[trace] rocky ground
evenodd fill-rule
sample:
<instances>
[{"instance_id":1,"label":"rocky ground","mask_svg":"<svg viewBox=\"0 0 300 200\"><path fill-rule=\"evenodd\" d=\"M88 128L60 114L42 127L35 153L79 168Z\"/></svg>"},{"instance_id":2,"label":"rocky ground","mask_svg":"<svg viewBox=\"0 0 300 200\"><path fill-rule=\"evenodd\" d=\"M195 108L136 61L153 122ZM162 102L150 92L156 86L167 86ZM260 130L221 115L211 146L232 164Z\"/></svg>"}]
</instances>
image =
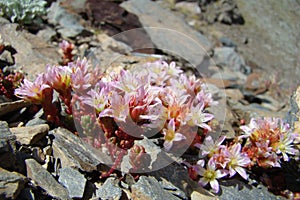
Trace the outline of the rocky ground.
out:
<instances>
[{"instance_id":1,"label":"rocky ground","mask_svg":"<svg viewBox=\"0 0 300 200\"><path fill-rule=\"evenodd\" d=\"M144 0L112 1L82 0L68 0L52 1L48 0L48 14L42 17L42 23L23 26L0 17L1 52L0 59L1 68L6 67L23 71L29 79L44 71L47 64L57 64L62 62L61 54L58 45L64 38L75 45L74 54L79 57L86 56L92 64L107 72L130 68L135 65L163 58L169 61L174 60L188 73L194 73L205 81L216 99L222 103L223 108L216 112L221 113L220 119L224 125L221 133L232 139L238 131L242 120L248 122L251 117L263 116L283 118L299 129L298 111L300 103L297 88L299 84L300 64L299 57L300 17L298 1L262 1L222 0L177 1L173 0L152 1ZM103 180L99 179L100 171L107 168L103 163L104 155L99 156L91 147L74 134L63 128L54 128L48 125L43 117L43 113L21 100L12 101L2 97L0 107L0 193L0 199L160 199L283 199L300 192L300 175L299 162L291 162L281 170L263 174L248 182L237 179L225 180L221 182L221 193L214 195L191 180L184 166L174 163L167 167L141 176L137 181L130 175L126 175L121 180L113 176ZM127 31L137 28L134 32Z\"/></svg>"}]
</instances>

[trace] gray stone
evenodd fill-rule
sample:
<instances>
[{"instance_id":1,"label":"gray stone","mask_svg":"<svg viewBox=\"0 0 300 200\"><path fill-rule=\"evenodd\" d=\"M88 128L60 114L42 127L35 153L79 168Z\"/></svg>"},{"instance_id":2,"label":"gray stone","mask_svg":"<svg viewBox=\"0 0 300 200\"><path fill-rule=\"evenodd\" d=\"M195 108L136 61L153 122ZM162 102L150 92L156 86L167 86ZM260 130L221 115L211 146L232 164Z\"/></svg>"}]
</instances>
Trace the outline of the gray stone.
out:
<instances>
[{"instance_id":1,"label":"gray stone","mask_svg":"<svg viewBox=\"0 0 300 200\"><path fill-rule=\"evenodd\" d=\"M69 131L63 128L58 128L49 132L55 137L53 141L53 155L55 159L60 159L61 165L63 167L68 167L79 168L85 171L90 171L98 169L96 166L101 163L112 164L110 157L107 154L103 153L99 150L97 150L85 142L80 138Z\"/></svg>"},{"instance_id":2,"label":"gray stone","mask_svg":"<svg viewBox=\"0 0 300 200\"><path fill-rule=\"evenodd\" d=\"M46 156L44 154L42 149L38 147L34 147L32 150L32 157L38 162L42 164L44 164L46 159Z\"/></svg>"},{"instance_id":3,"label":"gray stone","mask_svg":"<svg viewBox=\"0 0 300 200\"><path fill-rule=\"evenodd\" d=\"M10 51L4 50L0 55L0 61L1 63L5 63L6 66L10 66L14 64L14 59L12 53Z\"/></svg>"},{"instance_id":4,"label":"gray stone","mask_svg":"<svg viewBox=\"0 0 300 200\"><path fill-rule=\"evenodd\" d=\"M300 103L299 98L300 100L300 88L299 86L295 92L294 92L290 98L290 108L288 112L285 117L285 119L294 129L295 127L295 123L299 123L299 117L297 116L300 116L299 113Z\"/></svg>"},{"instance_id":5,"label":"gray stone","mask_svg":"<svg viewBox=\"0 0 300 200\"><path fill-rule=\"evenodd\" d=\"M28 102L23 101L25 100L19 100L11 102L6 102L0 103L0 116L2 116L11 112L16 111L22 108L30 105L30 103Z\"/></svg>"},{"instance_id":6,"label":"gray stone","mask_svg":"<svg viewBox=\"0 0 300 200\"><path fill-rule=\"evenodd\" d=\"M48 42L49 42L56 36L56 32L51 28L47 27L46 29L40 30L37 34L37 36L41 37L42 39Z\"/></svg>"},{"instance_id":7,"label":"gray stone","mask_svg":"<svg viewBox=\"0 0 300 200\"><path fill-rule=\"evenodd\" d=\"M10 44L17 52L14 56L15 60L15 65L22 66L22 69L28 74L30 79L36 75L45 71L45 66L48 64L56 64L61 60L60 56L55 48L44 41L39 37L30 33L25 30L17 30L18 24L6 24L1 26L0 33L4 41Z\"/></svg>"},{"instance_id":8,"label":"gray stone","mask_svg":"<svg viewBox=\"0 0 300 200\"><path fill-rule=\"evenodd\" d=\"M60 176L58 180L68 191L71 198L82 198L85 190L86 181L85 177L81 173L74 169L69 167L64 168L60 169Z\"/></svg>"},{"instance_id":9,"label":"gray stone","mask_svg":"<svg viewBox=\"0 0 300 200\"><path fill-rule=\"evenodd\" d=\"M26 182L27 181L25 176L16 172L10 172L4 169L0 168L0 175L1 173L0 180L0 199L15 199L19 194L24 187L24 186Z\"/></svg>"},{"instance_id":10,"label":"gray stone","mask_svg":"<svg viewBox=\"0 0 300 200\"><path fill-rule=\"evenodd\" d=\"M64 199L70 199L67 189L65 188L56 181L54 177L39 164L33 159L27 159L26 161L25 159L27 170L27 177L32 179L36 185L37 185L44 189L47 193L53 197Z\"/></svg>"},{"instance_id":11,"label":"gray stone","mask_svg":"<svg viewBox=\"0 0 300 200\"><path fill-rule=\"evenodd\" d=\"M117 200L121 199L122 193L122 189L118 186L119 180L118 180L114 178L108 178L104 183L103 185L99 187L96 191L96 198L104 199Z\"/></svg>"},{"instance_id":12,"label":"gray stone","mask_svg":"<svg viewBox=\"0 0 300 200\"><path fill-rule=\"evenodd\" d=\"M184 192L167 180L163 178L161 178L161 180L159 182L163 189L167 191L173 195L174 195L182 199L188 199L188 198Z\"/></svg>"},{"instance_id":13,"label":"gray stone","mask_svg":"<svg viewBox=\"0 0 300 200\"><path fill-rule=\"evenodd\" d=\"M25 127L22 127L10 128L10 131L16 136L17 140L18 141L22 144L27 145L34 145L47 135L49 130L49 125L45 124L40 124L42 125L37 125Z\"/></svg>"},{"instance_id":14,"label":"gray stone","mask_svg":"<svg viewBox=\"0 0 300 200\"><path fill-rule=\"evenodd\" d=\"M220 186L221 190L219 197L220 200L226 200L230 199L231 200L249 199L253 199L274 200L282 200L287 198L285 198L280 196L276 196L268 191L268 190L265 186L261 185L255 187L238 180L233 179L229 179L220 182Z\"/></svg>"},{"instance_id":15,"label":"gray stone","mask_svg":"<svg viewBox=\"0 0 300 200\"><path fill-rule=\"evenodd\" d=\"M180 198L175 196L163 189L159 182L153 177L151 177L141 176L136 184L132 185L131 188L132 194L131 192L132 198L132 199L155 200L167 199L172 200L178 200L182 198Z\"/></svg>"},{"instance_id":16,"label":"gray stone","mask_svg":"<svg viewBox=\"0 0 300 200\"><path fill-rule=\"evenodd\" d=\"M173 185L177 188L184 192L186 196L190 197L192 193L192 192L196 191L204 196L208 198L211 198L215 196L209 192L200 186L199 186L197 182L196 182L189 178L188 171L186 168L179 164L174 162L175 163L172 163L166 167L149 173L149 176L153 176L154 177L158 180L162 180L164 179L168 182Z\"/></svg>"},{"instance_id":17,"label":"gray stone","mask_svg":"<svg viewBox=\"0 0 300 200\"><path fill-rule=\"evenodd\" d=\"M255 62L270 74L280 72L280 79L284 81L281 83L291 86L299 85L300 64L299 59L300 46L299 45L299 36L300 24L299 22L300 14L299 10L300 6L295 0L277 1L267 0L263 1L255 0L250 1L236 0L235 1L245 20L244 30L241 34L249 37L251 42L240 49L252 60L255 60Z\"/></svg>"},{"instance_id":18,"label":"gray stone","mask_svg":"<svg viewBox=\"0 0 300 200\"><path fill-rule=\"evenodd\" d=\"M0 167L2 167L6 169L14 169L15 167L16 159L15 155L16 149L15 142L16 144L16 136L12 134L9 130L7 122L1 121L0 122Z\"/></svg>"},{"instance_id":19,"label":"gray stone","mask_svg":"<svg viewBox=\"0 0 300 200\"><path fill-rule=\"evenodd\" d=\"M233 42L230 38L223 36L219 38L219 40L222 44L223 46L230 47L234 47L235 48L237 46L235 42Z\"/></svg>"},{"instance_id":20,"label":"gray stone","mask_svg":"<svg viewBox=\"0 0 300 200\"><path fill-rule=\"evenodd\" d=\"M229 68L233 71L244 72L242 73L249 74L251 71L251 69L248 65L247 67L244 60L241 56L240 57L236 51L235 53L235 49L230 47L218 47L214 49L214 54L213 59L214 61L217 65Z\"/></svg>"},{"instance_id":21,"label":"gray stone","mask_svg":"<svg viewBox=\"0 0 300 200\"><path fill-rule=\"evenodd\" d=\"M203 61L206 56L206 51L210 50L212 45L208 39L185 23L183 19L176 16L170 11L168 9L160 7L157 3L151 1L145 0L130 0L122 3L121 6L131 13L137 15L145 30L157 48L167 53L182 57L188 61L195 66L201 65L203 71L208 67L203 65ZM132 49L137 49L138 47L134 48Z\"/></svg>"},{"instance_id":22,"label":"gray stone","mask_svg":"<svg viewBox=\"0 0 300 200\"><path fill-rule=\"evenodd\" d=\"M197 2L188 2L182 1L184 2L179 2L175 4L175 8L184 13L185 14L199 15L201 13L201 9L198 4Z\"/></svg>"},{"instance_id":23,"label":"gray stone","mask_svg":"<svg viewBox=\"0 0 300 200\"><path fill-rule=\"evenodd\" d=\"M84 29L84 27L79 23L80 19L79 15L72 14L67 10L60 6L59 2L53 2L50 8L47 16L50 23L55 24L53 25L58 25L58 31L62 36L66 38L70 37L74 37L80 34Z\"/></svg>"},{"instance_id":24,"label":"gray stone","mask_svg":"<svg viewBox=\"0 0 300 200\"><path fill-rule=\"evenodd\" d=\"M45 120L40 118L34 118L30 120L26 123L26 125L24 126L29 127L27 126L32 126L44 124L48 121Z\"/></svg>"},{"instance_id":25,"label":"gray stone","mask_svg":"<svg viewBox=\"0 0 300 200\"><path fill-rule=\"evenodd\" d=\"M5 18L1 17L0 18L0 26L7 24L11 23L10 22L10 21Z\"/></svg>"}]
</instances>

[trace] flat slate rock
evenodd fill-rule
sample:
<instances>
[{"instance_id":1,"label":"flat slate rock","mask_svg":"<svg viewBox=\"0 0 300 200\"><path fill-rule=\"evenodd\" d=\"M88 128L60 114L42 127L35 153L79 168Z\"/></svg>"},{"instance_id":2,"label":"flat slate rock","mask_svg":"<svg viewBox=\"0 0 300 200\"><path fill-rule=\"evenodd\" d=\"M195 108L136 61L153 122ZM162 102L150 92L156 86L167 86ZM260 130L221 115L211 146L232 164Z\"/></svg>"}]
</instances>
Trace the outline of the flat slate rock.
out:
<instances>
[{"instance_id":1,"label":"flat slate rock","mask_svg":"<svg viewBox=\"0 0 300 200\"><path fill-rule=\"evenodd\" d=\"M61 7L59 2L53 2L50 8L47 16L50 23L55 24L53 25L58 25L58 30L57 30L62 36L66 38L69 37L74 37L80 34L84 29L84 28L80 23L81 18L77 15L72 13L65 9L66 8Z\"/></svg>"},{"instance_id":2,"label":"flat slate rock","mask_svg":"<svg viewBox=\"0 0 300 200\"><path fill-rule=\"evenodd\" d=\"M32 145L36 143L41 139L45 137L48 133L49 129L49 125L45 124L40 124L42 125L37 125L25 127L20 127L10 128L10 130L16 137L18 142L25 145Z\"/></svg>"},{"instance_id":3,"label":"flat slate rock","mask_svg":"<svg viewBox=\"0 0 300 200\"><path fill-rule=\"evenodd\" d=\"M104 199L117 200L121 199L122 194L122 190L118 185L119 181L116 179L111 177L106 180L103 185L99 187L96 191L96 197L92 199L98 199L96 198Z\"/></svg>"},{"instance_id":4,"label":"flat slate rock","mask_svg":"<svg viewBox=\"0 0 300 200\"><path fill-rule=\"evenodd\" d=\"M12 134L9 130L7 122L1 121L0 122L0 167L2 167L6 169L14 169L15 167L16 159L15 155L16 149L15 142L16 144L16 136Z\"/></svg>"},{"instance_id":5,"label":"flat slate rock","mask_svg":"<svg viewBox=\"0 0 300 200\"><path fill-rule=\"evenodd\" d=\"M59 175L60 174L58 181L67 189L71 198L82 198L84 193L86 182L86 180L83 174L82 174L77 170L74 169L70 167L66 167L59 170L60 171Z\"/></svg>"},{"instance_id":6,"label":"flat slate rock","mask_svg":"<svg viewBox=\"0 0 300 200\"><path fill-rule=\"evenodd\" d=\"M181 57L185 59L195 66L199 67L201 63L201 72L205 73L207 72L203 72L209 66L203 66L206 55L206 51L210 50L212 46L211 42L203 35L187 25L185 21L181 18L176 16L169 10L160 6L155 2L147 0L130 0L122 3L121 6L131 13L137 15L145 30L157 48L168 53L174 54Z\"/></svg>"},{"instance_id":7,"label":"flat slate rock","mask_svg":"<svg viewBox=\"0 0 300 200\"><path fill-rule=\"evenodd\" d=\"M56 198L65 199L70 199L67 189L65 188L57 182L55 178L38 163L33 159L27 159L25 161L27 169L27 177L33 180L35 184L36 184L46 191L49 195Z\"/></svg>"},{"instance_id":8,"label":"flat slate rock","mask_svg":"<svg viewBox=\"0 0 300 200\"><path fill-rule=\"evenodd\" d=\"M131 196L132 194L132 199L134 199L139 200L137 199L144 200L159 200L166 199L173 200L177 200L181 199L163 189L159 182L153 177L151 177L141 176L138 181L138 182L131 186L131 192L132 190Z\"/></svg>"},{"instance_id":9,"label":"flat slate rock","mask_svg":"<svg viewBox=\"0 0 300 200\"><path fill-rule=\"evenodd\" d=\"M57 49L43 41L40 37L32 34L24 30L21 31L17 30L18 24L6 24L1 26L0 33L3 40L11 45L17 52L14 56L16 65L18 66L22 66L22 68L29 76L34 76L40 73L44 72L47 64L56 64L60 62L61 56L58 54ZM34 78L30 77L28 78Z\"/></svg>"},{"instance_id":10,"label":"flat slate rock","mask_svg":"<svg viewBox=\"0 0 300 200\"><path fill-rule=\"evenodd\" d=\"M265 186L261 185L255 187L238 180L234 179L229 179L231 180L225 180L220 183L221 191L219 197L220 200L229 200L227 199L234 200L248 199L250 200L254 199L273 200L282 200L287 198L285 198L280 196L276 196L270 192L268 190Z\"/></svg>"},{"instance_id":11,"label":"flat slate rock","mask_svg":"<svg viewBox=\"0 0 300 200\"><path fill-rule=\"evenodd\" d=\"M11 172L4 169L0 168L0 199L15 199L19 194L24 187L24 186L26 182L27 181L25 176L16 172Z\"/></svg>"},{"instance_id":12,"label":"flat slate rock","mask_svg":"<svg viewBox=\"0 0 300 200\"><path fill-rule=\"evenodd\" d=\"M60 159L62 167L68 167L79 168L85 171L89 172L97 169L97 165L101 163L104 164L109 164L111 160L108 155L97 150L85 142L79 137L75 135L71 132L63 128L58 128L48 132L54 136L53 145L53 155L55 159Z\"/></svg>"}]
</instances>

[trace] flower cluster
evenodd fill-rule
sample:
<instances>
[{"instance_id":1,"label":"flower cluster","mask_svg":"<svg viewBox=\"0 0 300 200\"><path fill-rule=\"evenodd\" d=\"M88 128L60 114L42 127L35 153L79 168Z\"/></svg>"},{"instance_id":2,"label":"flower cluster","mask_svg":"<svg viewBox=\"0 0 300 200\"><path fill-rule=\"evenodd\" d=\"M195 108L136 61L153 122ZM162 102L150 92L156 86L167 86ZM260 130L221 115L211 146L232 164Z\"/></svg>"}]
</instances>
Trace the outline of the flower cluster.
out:
<instances>
[{"instance_id":1,"label":"flower cluster","mask_svg":"<svg viewBox=\"0 0 300 200\"><path fill-rule=\"evenodd\" d=\"M203 186L207 185L208 182L216 193L219 191L219 187L218 183L216 179L221 178L226 176L233 177L237 173L246 180L249 179L245 169L250 165L251 161L247 154L242 151L242 147L240 143L236 143L227 145L222 145L226 137L221 137L214 142L211 136L207 136L202 144L195 144L200 150L200 157L207 157L208 161L206 164L206 168L204 168L205 163L205 159L199 160L196 165L193 166L194 171L198 173L201 177L198 183Z\"/></svg>"},{"instance_id":2,"label":"flower cluster","mask_svg":"<svg viewBox=\"0 0 300 200\"><path fill-rule=\"evenodd\" d=\"M14 94L15 89L18 87L24 78L24 76L23 74L19 72L11 73L3 73L3 72L0 68L0 95L5 95L7 98L12 99L16 98ZM1 48L0 50L1 52Z\"/></svg>"},{"instance_id":3,"label":"flower cluster","mask_svg":"<svg viewBox=\"0 0 300 200\"><path fill-rule=\"evenodd\" d=\"M46 68L46 72L38 75L36 79L32 82L26 79L22 82L20 87L15 90L15 95L21 98L34 104L41 105L42 106L47 117L48 121L55 123L56 125L60 125L60 120L61 116L60 112L61 108L56 106L53 102L53 92L55 91L59 94L60 100L64 103L65 107L65 114L72 114L72 107L71 103L72 97L72 92L75 91L83 92L91 86L90 82L93 82L89 78L90 74L94 73L98 74L89 68L89 65L86 59L78 60L75 62L71 62L64 66L52 66L48 65Z\"/></svg>"},{"instance_id":4,"label":"flower cluster","mask_svg":"<svg viewBox=\"0 0 300 200\"><path fill-rule=\"evenodd\" d=\"M199 80L194 77L187 77L173 62L169 64L163 61L158 61L153 63L148 63L140 68L129 71L122 70L119 74L110 74L104 77L97 83L96 87L90 90L85 96L81 96L82 103L92 107L95 111L99 119L112 118L117 125L118 129L132 136L132 138L152 137L160 133L164 136L164 148L168 151L179 141L184 142L193 127L210 130L208 122L213 119L213 115L206 112L206 108L212 105L216 104L209 93L205 89L205 85ZM109 135L115 135L110 132Z\"/></svg>"},{"instance_id":5,"label":"flower cluster","mask_svg":"<svg viewBox=\"0 0 300 200\"><path fill-rule=\"evenodd\" d=\"M244 133L240 138L246 138L247 140L245 145L242 150L247 153L252 162L252 166L256 164L261 167L265 168L272 167L280 167L280 161L282 157L284 161L289 161L289 155L298 155L298 151L295 146L295 144L298 134L292 132L289 124L285 123L279 118L262 118L258 119L251 119L249 126L240 126Z\"/></svg>"},{"instance_id":6,"label":"flower cluster","mask_svg":"<svg viewBox=\"0 0 300 200\"><path fill-rule=\"evenodd\" d=\"M97 148L107 149L114 163L120 163L120 157L124 155L124 151L130 150L131 154L139 154L131 163L136 170L138 167L147 168L141 165L141 160L149 157L142 155L146 151L141 147L134 146L134 141L147 137L153 137L160 138L163 142L163 146L166 151L176 150L176 148L181 148L183 144L189 147L196 133L212 130L209 123L215 117L207 112L207 108L216 104L211 94L207 92L205 84L194 76L188 77L173 62L169 64L163 61L145 64L130 71L123 70L119 73L101 74L89 67L87 60L83 59L63 66L47 66L46 72L38 76L33 83L25 79L20 88L15 91L16 95L35 104L41 104L49 121L61 126L59 122L61 117L58 109L53 106L53 90L58 93L61 101L66 105L65 114L72 114L76 125L80 123L81 127L76 127L80 135L89 143Z\"/></svg>"},{"instance_id":7,"label":"flower cluster","mask_svg":"<svg viewBox=\"0 0 300 200\"><path fill-rule=\"evenodd\" d=\"M255 119L253 118L248 126L245 125L240 127L243 131L244 134L238 137L235 143L233 142L226 145L224 143L226 138L223 136L214 141L210 135L206 137L203 143L194 145L200 150L199 153L200 160L194 165L190 167L190 174L193 179L197 181L197 175L201 177L199 180L199 185L206 186L209 182L211 187L216 193L219 191L219 187L217 179L225 177L232 177L236 174L238 174L247 181L248 177L246 170L254 166L258 166L263 168L280 167L280 160L289 161L289 155L299 155L299 151L294 144L299 140L299 135L292 132L288 124L277 118L263 118Z\"/></svg>"}]
</instances>

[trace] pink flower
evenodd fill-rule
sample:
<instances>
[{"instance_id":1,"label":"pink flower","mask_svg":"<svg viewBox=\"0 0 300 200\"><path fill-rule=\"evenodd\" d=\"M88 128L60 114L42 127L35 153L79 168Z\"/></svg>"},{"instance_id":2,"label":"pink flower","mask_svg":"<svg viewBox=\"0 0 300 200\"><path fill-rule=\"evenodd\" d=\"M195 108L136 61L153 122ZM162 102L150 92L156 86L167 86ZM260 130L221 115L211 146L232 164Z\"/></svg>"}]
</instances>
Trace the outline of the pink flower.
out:
<instances>
[{"instance_id":1,"label":"pink flower","mask_svg":"<svg viewBox=\"0 0 300 200\"><path fill-rule=\"evenodd\" d=\"M175 123L174 119L171 119L167 125L167 129L163 129L164 140L164 147L168 152L172 147L174 142L184 140L186 139L186 137L180 133L178 133L176 132Z\"/></svg>"},{"instance_id":2,"label":"pink flower","mask_svg":"<svg viewBox=\"0 0 300 200\"><path fill-rule=\"evenodd\" d=\"M216 167L216 165L213 159L211 158L208 162L205 170L202 165L203 165L203 162L200 163L201 165L194 168L199 175L202 176L200 179L198 183L203 187L207 185L209 183L214 192L217 193L219 192L219 184L217 180L218 179L223 177L227 175L226 170L218 170Z\"/></svg>"},{"instance_id":3,"label":"pink flower","mask_svg":"<svg viewBox=\"0 0 300 200\"><path fill-rule=\"evenodd\" d=\"M71 74L72 72L70 68L66 66L52 66L48 65L46 70L46 74L45 75L49 85L60 93L63 94L69 89L71 82Z\"/></svg>"},{"instance_id":4,"label":"pink flower","mask_svg":"<svg viewBox=\"0 0 300 200\"><path fill-rule=\"evenodd\" d=\"M73 44L68 42L69 41L63 40L60 44L59 42L59 47L64 51L68 51L68 49L73 49L74 47L74 45Z\"/></svg>"},{"instance_id":5,"label":"pink flower","mask_svg":"<svg viewBox=\"0 0 300 200\"><path fill-rule=\"evenodd\" d=\"M298 154L299 151L293 147L293 145L295 138L293 135L294 134L289 134L285 135L281 135L280 138L279 142L275 145L277 155L278 154L282 154L284 161L289 161L289 158L287 154L294 155Z\"/></svg>"},{"instance_id":6,"label":"pink flower","mask_svg":"<svg viewBox=\"0 0 300 200\"><path fill-rule=\"evenodd\" d=\"M15 95L26 100L35 104L41 104L47 97L51 99L52 99L52 91L50 87L46 82L44 74L39 74L41 75L38 75L34 82L29 81L26 79L25 78L23 84L22 82L20 88L17 88L15 91ZM49 94L50 96L50 97L48 96ZM49 93L50 91L50 95Z\"/></svg>"},{"instance_id":7,"label":"pink flower","mask_svg":"<svg viewBox=\"0 0 300 200\"><path fill-rule=\"evenodd\" d=\"M100 88L101 87L96 87L95 89L91 89L91 90L87 92L88 96L83 96L82 98L82 102L94 108L95 109L97 114L98 114L104 110L108 105L108 101L109 93L108 87L104 87Z\"/></svg>"},{"instance_id":8,"label":"pink flower","mask_svg":"<svg viewBox=\"0 0 300 200\"><path fill-rule=\"evenodd\" d=\"M239 143L237 143L226 149L228 150L224 151L225 157L226 162L227 160L227 167L229 170L230 177L234 176L236 173L236 172L240 174L243 178L247 180L248 179L248 175L247 175L245 170L244 167L248 167L246 166L250 165L251 161L247 154L241 152L241 144Z\"/></svg>"},{"instance_id":9,"label":"pink flower","mask_svg":"<svg viewBox=\"0 0 300 200\"><path fill-rule=\"evenodd\" d=\"M129 94L134 93L140 87L145 86L150 83L149 79L148 74L142 74L141 72L135 71L129 71L121 70L120 74L115 78L117 79L111 82L112 86L116 89Z\"/></svg>"},{"instance_id":10,"label":"pink flower","mask_svg":"<svg viewBox=\"0 0 300 200\"><path fill-rule=\"evenodd\" d=\"M197 126L206 129L210 131L211 129L211 127L205 122L208 122L214 118L213 114L205 113L203 109L204 109L204 103L202 102L195 106L192 106L187 114L185 121L187 121L188 125L193 126Z\"/></svg>"},{"instance_id":11,"label":"pink flower","mask_svg":"<svg viewBox=\"0 0 300 200\"><path fill-rule=\"evenodd\" d=\"M211 136L210 135L206 137L203 143L204 144L195 144L195 146L199 148L201 151L201 156L206 156L207 154L209 158L213 156L215 153L219 152L219 149L226 146L222 145L221 145L226 138L227 137L223 136L220 137L214 142Z\"/></svg>"},{"instance_id":12,"label":"pink flower","mask_svg":"<svg viewBox=\"0 0 300 200\"><path fill-rule=\"evenodd\" d=\"M103 110L104 111L100 113L99 117L111 117L118 121L125 122L128 117L129 117L130 113L129 107L130 95L126 93L125 94L124 96L120 95L116 92L113 92L111 96L109 97L110 107Z\"/></svg>"}]
</instances>

